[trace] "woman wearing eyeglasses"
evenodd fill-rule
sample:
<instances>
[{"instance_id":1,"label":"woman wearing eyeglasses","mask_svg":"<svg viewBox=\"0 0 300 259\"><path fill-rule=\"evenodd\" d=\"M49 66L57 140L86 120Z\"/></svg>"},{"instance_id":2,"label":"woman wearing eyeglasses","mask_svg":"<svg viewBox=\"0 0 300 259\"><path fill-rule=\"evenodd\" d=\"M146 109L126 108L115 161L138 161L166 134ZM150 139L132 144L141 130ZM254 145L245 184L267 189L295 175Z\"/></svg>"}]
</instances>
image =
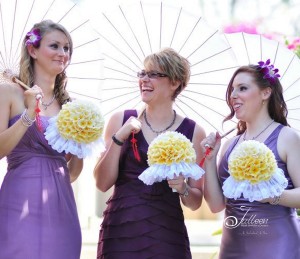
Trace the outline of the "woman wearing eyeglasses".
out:
<instances>
[{"instance_id":1,"label":"woman wearing eyeglasses","mask_svg":"<svg viewBox=\"0 0 300 259\"><path fill-rule=\"evenodd\" d=\"M138 177L148 166L147 161L147 151L151 141L161 133L168 131L176 131L185 135L194 144L198 164L203 156L198 143L206 137L203 129L193 121L178 115L173 108L173 104L177 96L187 85L190 75L190 67L188 61L170 48L166 48L157 53L149 55L144 61L144 69L138 73L140 92L142 101L146 104L142 113L135 110L127 110L115 113L108 122L105 132L106 151L102 155L94 169L94 173L97 187L104 193L114 185L114 191L112 196L108 201L100 231L97 258L140 258L175 258L182 259L191 258L188 235L181 206L181 202L192 210L198 209L202 202L202 180L186 179L182 176L149 185L144 184ZM137 143L139 159L132 146L132 132Z\"/></svg>"}]
</instances>

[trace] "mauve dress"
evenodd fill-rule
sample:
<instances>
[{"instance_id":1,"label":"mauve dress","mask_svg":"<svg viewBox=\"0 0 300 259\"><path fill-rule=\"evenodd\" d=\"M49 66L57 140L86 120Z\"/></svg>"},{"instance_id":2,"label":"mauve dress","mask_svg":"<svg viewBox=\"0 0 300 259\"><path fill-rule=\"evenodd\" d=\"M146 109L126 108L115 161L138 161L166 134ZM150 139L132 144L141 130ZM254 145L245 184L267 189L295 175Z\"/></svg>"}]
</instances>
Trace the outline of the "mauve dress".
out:
<instances>
[{"instance_id":1,"label":"mauve dress","mask_svg":"<svg viewBox=\"0 0 300 259\"><path fill-rule=\"evenodd\" d=\"M268 203L250 202L245 199L241 198L236 200L232 199L228 199L226 203L225 215L220 252L220 259L300 259L300 222L295 209L277 205L271 205ZM284 125L279 125L270 135L264 143L273 151L279 168L283 170L288 181L288 185L287 189L293 189L294 187L290 177L288 173L286 164L280 159L277 148L277 138ZM238 137L235 142L230 146L220 164L219 175L222 184L229 175L228 170L228 157L238 141ZM232 227L225 226L226 223Z\"/></svg>"},{"instance_id":2,"label":"mauve dress","mask_svg":"<svg viewBox=\"0 0 300 259\"><path fill-rule=\"evenodd\" d=\"M39 131L34 123L27 131L21 140L11 153L7 156L8 168L0 190L0 259L79 259L81 248L81 233L73 191L70 183L70 179L64 154L59 153L51 148L47 143L43 133ZM46 128L48 119L41 116L42 124L44 129ZM18 120L20 116L19 115L10 120L9 127Z\"/></svg>"},{"instance_id":3,"label":"mauve dress","mask_svg":"<svg viewBox=\"0 0 300 259\"><path fill-rule=\"evenodd\" d=\"M170 258L177 259L190 259L191 255L188 235L178 193L172 191L165 180L161 182L150 185L146 185L137 177L148 167L147 160L147 156L148 144L145 139L142 132L135 135L141 159L139 163L134 157L130 141L131 137L125 142L122 148L119 166L119 175L115 185L113 194L109 199L107 208L104 212L104 218L100 229L97 258L106 259L147 259L145 258L166 259ZM185 135L188 139L192 140L195 124L192 120L185 118L176 131ZM136 110L126 110L123 123L131 116L137 116Z\"/></svg>"}]
</instances>

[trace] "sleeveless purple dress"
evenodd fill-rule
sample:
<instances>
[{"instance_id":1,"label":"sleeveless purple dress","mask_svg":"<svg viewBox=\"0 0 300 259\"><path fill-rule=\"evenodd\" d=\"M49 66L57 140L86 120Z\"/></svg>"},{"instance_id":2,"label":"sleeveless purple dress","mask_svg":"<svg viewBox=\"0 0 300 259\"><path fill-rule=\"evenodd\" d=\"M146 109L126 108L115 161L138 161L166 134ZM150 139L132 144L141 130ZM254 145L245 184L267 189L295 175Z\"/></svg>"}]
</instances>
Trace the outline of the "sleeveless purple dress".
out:
<instances>
[{"instance_id":1,"label":"sleeveless purple dress","mask_svg":"<svg viewBox=\"0 0 300 259\"><path fill-rule=\"evenodd\" d=\"M108 259L144 259L148 258L163 259L173 258L174 259L190 259L191 255L188 236L178 193L172 191L166 180L152 185L146 185L137 177L148 167L147 160L147 156L148 144L145 139L142 132L135 135L141 159L139 163L134 157L130 141L131 137L123 144L119 165L119 175L115 185L113 194L107 202L108 206L104 213L104 217L99 236L98 251L97 258ZM192 140L195 124L192 120L185 118L176 131L185 135L188 139ZM125 112L123 124L130 116L138 116L135 110L129 110Z\"/></svg>"},{"instance_id":2,"label":"sleeveless purple dress","mask_svg":"<svg viewBox=\"0 0 300 259\"><path fill-rule=\"evenodd\" d=\"M265 259L269 258L276 259L300 259L300 222L295 209L290 208L278 205L271 205L268 203L250 202L245 199L241 198L236 200L232 199L227 199L226 206L222 237L220 252L220 259ZM286 164L280 159L277 149L277 138L284 125L279 125L271 134L264 143L273 151L279 168L283 170L288 181L288 185L287 189L293 189L294 187L290 177L288 173ZM219 174L221 185L229 175L228 170L228 158L231 152L237 143L239 138L238 137L228 149L220 163Z\"/></svg>"},{"instance_id":3,"label":"sleeveless purple dress","mask_svg":"<svg viewBox=\"0 0 300 259\"><path fill-rule=\"evenodd\" d=\"M48 145L43 133L39 132L35 124L27 130L24 136L12 152L7 156L8 168L0 190L0 259L79 259L81 248L81 233L74 196L70 182L69 173L64 155L54 150ZM45 117L41 117L43 128L46 128L48 119ZM9 126L15 123L21 116L19 115L10 120Z\"/></svg>"}]
</instances>

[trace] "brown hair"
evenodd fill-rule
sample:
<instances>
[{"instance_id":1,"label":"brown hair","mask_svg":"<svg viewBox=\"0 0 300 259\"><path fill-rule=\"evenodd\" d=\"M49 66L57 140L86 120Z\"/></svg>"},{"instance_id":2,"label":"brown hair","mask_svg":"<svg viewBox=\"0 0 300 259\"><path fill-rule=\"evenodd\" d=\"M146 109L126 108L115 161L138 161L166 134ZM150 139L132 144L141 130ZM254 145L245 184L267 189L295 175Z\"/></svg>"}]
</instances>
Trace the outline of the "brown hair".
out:
<instances>
[{"instance_id":1,"label":"brown hair","mask_svg":"<svg viewBox=\"0 0 300 259\"><path fill-rule=\"evenodd\" d=\"M258 65L250 65L246 66L243 66L237 69L234 73L228 85L226 93L226 102L230 109L230 113L223 121L223 123L233 118L235 114L233 107L230 100L231 100L232 86L234 80L237 74L244 72L245 73L249 73L252 77L254 81L260 89L265 89L269 87L272 89L268 104L268 112L270 116L273 120L286 126L290 126L289 125L286 118L288 113L287 106L284 100L283 95L283 89L281 84L277 77L275 78L275 82L271 84L268 80L264 78L264 74L260 70ZM239 121L237 126L238 132L237 130L237 135L242 134L246 129L246 123L242 121Z\"/></svg>"}]
</instances>

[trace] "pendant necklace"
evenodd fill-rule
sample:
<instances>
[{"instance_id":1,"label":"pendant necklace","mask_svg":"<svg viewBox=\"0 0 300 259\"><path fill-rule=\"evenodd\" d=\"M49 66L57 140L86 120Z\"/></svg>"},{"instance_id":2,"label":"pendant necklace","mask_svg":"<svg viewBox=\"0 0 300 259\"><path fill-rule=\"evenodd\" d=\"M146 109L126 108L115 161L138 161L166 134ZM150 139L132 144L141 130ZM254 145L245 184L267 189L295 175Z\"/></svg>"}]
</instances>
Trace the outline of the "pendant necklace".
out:
<instances>
[{"instance_id":1,"label":"pendant necklace","mask_svg":"<svg viewBox=\"0 0 300 259\"><path fill-rule=\"evenodd\" d=\"M48 110L46 109L54 102L55 98L55 94L53 94L53 96L51 100L47 103L45 103L42 101L41 103L44 109L44 110Z\"/></svg>"},{"instance_id":2,"label":"pendant necklace","mask_svg":"<svg viewBox=\"0 0 300 259\"><path fill-rule=\"evenodd\" d=\"M176 113L175 109L174 111L173 109L174 115L173 119L172 121L169 126L168 126L164 129L160 131L154 130L151 125L148 121L146 113L146 109L143 113L144 118L147 125L153 133L156 133L158 135L166 131L171 128L174 124L177 116Z\"/></svg>"},{"instance_id":3,"label":"pendant necklace","mask_svg":"<svg viewBox=\"0 0 300 259\"><path fill-rule=\"evenodd\" d=\"M274 120L272 120L271 123L266 126L259 134L252 138L252 140L255 140L264 132L273 124ZM247 140L246 139L246 137L247 129L246 129L243 136L243 141Z\"/></svg>"}]
</instances>

